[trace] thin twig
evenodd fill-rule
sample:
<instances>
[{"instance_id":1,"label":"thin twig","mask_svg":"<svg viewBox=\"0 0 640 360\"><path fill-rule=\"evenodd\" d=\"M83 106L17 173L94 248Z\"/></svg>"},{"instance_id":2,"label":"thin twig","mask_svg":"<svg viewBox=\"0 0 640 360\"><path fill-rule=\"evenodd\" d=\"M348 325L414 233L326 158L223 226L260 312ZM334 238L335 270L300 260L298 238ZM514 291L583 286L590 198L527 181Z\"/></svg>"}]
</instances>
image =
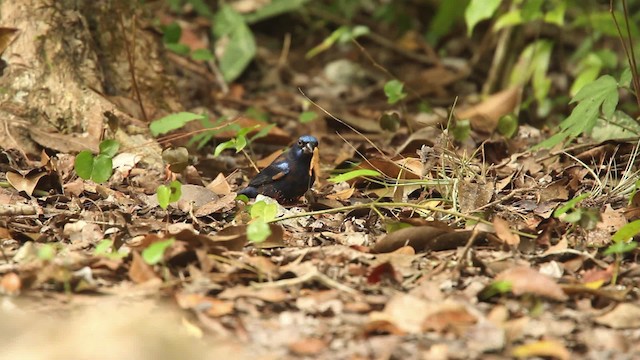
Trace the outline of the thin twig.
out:
<instances>
[{"instance_id":1,"label":"thin twig","mask_svg":"<svg viewBox=\"0 0 640 360\"><path fill-rule=\"evenodd\" d=\"M149 120L144 107L138 86L136 77L135 72L135 29L136 18L135 14L132 15L131 24L131 32L133 40L130 42L126 34L124 19L124 15L122 13L119 18L120 22L123 32L124 41L125 45L125 50L127 53L127 58L132 81L132 86L141 110L144 119L147 123Z\"/></svg>"},{"instance_id":2,"label":"thin twig","mask_svg":"<svg viewBox=\"0 0 640 360\"><path fill-rule=\"evenodd\" d=\"M332 279L326 275L320 272L316 268L314 270L301 276L294 278L262 283L251 283L251 286L257 289L275 287L288 287L305 283L314 280L318 281L329 287L354 295L358 294L357 291Z\"/></svg>"},{"instance_id":3,"label":"thin twig","mask_svg":"<svg viewBox=\"0 0 640 360\"><path fill-rule=\"evenodd\" d=\"M627 24L627 31L629 44L629 48L623 35L614 10L613 5L613 0L610 0L610 5L609 12L610 12L616 27L621 42L630 67L632 74L633 84L635 91L635 95L638 107L640 108L640 78L638 74L637 65L633 48L633 43L630 31L628 10L626 0L622 0L626 24Z\"/></svg>"},{"instance_id":4,"label":"thin twig","mask_svg":"<svg viewBox=\"0 0 640 360\"><path fill-rule=\"evenodd\" d=\"M364 203L346 206L323 210L320 210L294 214L285 216L271 220L272 223L301 217L318 215L335 213L357 209L370 208L385 208L404 207L427 211L430 211L462 218L471 221L493 226L491 222L479 217L470 215L466 215L453 210L444 209L433 206L407 203L387 202L372 202L370 203ZM518 231L514 231L512 232L524 237L535 239L538 236Z\"/></svg>"}]
</instances>

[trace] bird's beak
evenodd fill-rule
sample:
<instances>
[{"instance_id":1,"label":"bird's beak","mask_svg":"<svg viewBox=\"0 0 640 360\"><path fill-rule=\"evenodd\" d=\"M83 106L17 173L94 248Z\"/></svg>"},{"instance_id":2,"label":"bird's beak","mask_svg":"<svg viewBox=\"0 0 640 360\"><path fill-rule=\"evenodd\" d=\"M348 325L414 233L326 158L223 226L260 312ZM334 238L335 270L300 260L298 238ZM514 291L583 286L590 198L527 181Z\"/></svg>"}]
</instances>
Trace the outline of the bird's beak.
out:
<instances>
[{"instance_id":1,"label":"bird's beak","mask_svg":"<svg viewBox=\"0 0 640 360\"><path fill-rule=\"evenodd\" d=\"M314 148L313 144L309 143L308 143L304 146L303 151L308 154L312 154L314 152Z\"/></svg>"}]
</instances>

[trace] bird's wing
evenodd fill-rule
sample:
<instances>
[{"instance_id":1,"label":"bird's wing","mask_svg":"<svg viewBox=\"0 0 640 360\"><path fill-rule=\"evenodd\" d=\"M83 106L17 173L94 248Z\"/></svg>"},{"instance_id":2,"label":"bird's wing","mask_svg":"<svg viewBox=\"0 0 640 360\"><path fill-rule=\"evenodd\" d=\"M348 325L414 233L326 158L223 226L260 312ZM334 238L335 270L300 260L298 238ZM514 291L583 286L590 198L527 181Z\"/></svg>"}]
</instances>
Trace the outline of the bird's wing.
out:
<instances>
[{"instance_id":1,"label":"bird's wing","mask_svg":"<svg viewBox=\"0 0 640 360\"><path fill-rule=\"evenodd\" d=\"M286 158L282 157L282 158L277 159L272 163L261 171L250 181L249 186L254 187L258 187L267 184L271 183L281 178L290 172L290 167L288 162Z\"/></svg>"}]
</instances>

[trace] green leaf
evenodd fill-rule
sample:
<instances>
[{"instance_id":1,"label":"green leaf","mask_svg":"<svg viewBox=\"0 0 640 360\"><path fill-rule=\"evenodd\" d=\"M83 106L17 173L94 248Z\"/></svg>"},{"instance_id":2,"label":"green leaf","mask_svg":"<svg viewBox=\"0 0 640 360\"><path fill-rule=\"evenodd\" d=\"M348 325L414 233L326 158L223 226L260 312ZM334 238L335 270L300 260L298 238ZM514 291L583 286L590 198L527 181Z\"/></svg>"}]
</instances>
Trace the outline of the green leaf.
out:
<instances>
[{"instance_id":1,"label":"green leaf","mask_svg":"<svg viewBox=\"0 0 640 360\"><path fill-rule=\"evenodd\" d=\"M558 217L570 211L568 210L575 210L575 205L577 204L584 199L590 196L592 194L590 193L584 193L568 201L562 206L556 209L553 214L554 217Z\"/></svg>"},{"instance_id":2,"label":"green leaf","mask_svg":"<svg viewBox=\"0 0 640 360\"><path fill-rule=\"evenodd\" d=\"M257 22L286 13L292 12L301 8L301 7L310 0L271 0L254 12L244 15L244 18L247 23L253 23Z\"/></svg>"},{"instance_id":3,"label":"green leaf","mask_svg":"<svg viewBox=\"0 0 640 360\"><path fill-rule=\"evenodd\" d=\"M629 87L632 79L632 73L630 67L625 67L620 77L620 79L618 83L620 87Z\"/></svg>"},{"instance_id":4,"label":"green leaf","mask_svg":"<svg viewBox=\"0 0 640 360\"><path fill-rule=\"evenodd\" d=\"M169 204L171 195L171 189L167 186L163 185L159 185L156 191L156 194L159 205L161 208L166 210Z\"/></svg>"},{"instance_id":5,"label":"green leaf","mask_svg":"<svg viewBox=\"0 0 640 360\"><path fill-rule=\"evenodd\" d=\"M493 26L493 31L497 31L507 27L509 27L517 25L522 24L524 20L522 16L522 13L520 9L516 9L508 12L500 16Z\"/></svg>"},{"instance_id":6,"label":"green leaf","mask_svg":"<svg viewBox=\"0 0 640 360\"><path fill-rule=\"evenodd\" d=\"M478 293L478 297L481 301L485 301L497 295L505 294L511 291L512 287L512 282L505 280L498 280L500 281L495 281Z\"/></svg>"},{"instance_id":7,"label":"green leaf","mask_svg":"<svg viewBox=\"0 0 640 360\"><path fill-rule=\"evenodd\" d=\"M271 231L268 223L267 223L261 218L250 223L247 227L247 237L249 241L256 243L262 242L268 238L271 234Z\"/></svg>"},{"instance_id":8,"label":"green leaf","mask_svg":"<svg viewBox=\"0 0 640 360\"><path fill-rule=\"evenodd\" d=\"M452 130L452 134L455 140L460 141L460 142L464 141L469 138L469 137L471 133L471 128L470 121L465 119L466 120L462 120L456 121L455 126Z\"/></svg>"},{"instance_id":9,"label":"green leaf","mask_svg":"<svg viewBox=\"0 0 640 360\"><path fill-rule=\"evenodd\" d=\"M109 259L121 259L127 256L127 253L120 251L115 251L113 247L113 241L109 239L104 239L98 243L95 248L93 252L94 256L98 256L105 257Z\"/></svg>"},{"instance_id":10,"label":"green leaf","mask_svg":"<svg viewBox=\"0 0 640 360\"><path fill-rule=\"evenodd\" d=\"M359 169L357 170L353 170L343 174L338 175L328 179L328 181L338 183L346 181L359 177L369 176L370 177L378 177L382 175L378 171L369 169Z\"/></svg>"},{"instance_id":11,"label":"green leaf","mask_svg":"<svg viewBox=\"0 0 640 360\"><path fill-rule=\"evenodd\" d=\"M179 42L181 36L182 30L179 24L175 22L173 22L163 27L163 42L166 46L166 44L175 44Z\"/></svg>"},{"instance_id":12,"label":"green leaf","mask_svg":"<svg viewBox=\"0 0 640 360\"><path fill-rule=\"evenodd\" d=\"M37 253L37 257L42 260L48 261L53 260L56 254L56 250L54 246L50 244L46 243L41 245L38 249Z\"/></svg>"},{"instance_id":13,"label":"green leaf","mask_svg":"<svg viewBox=\"0 0 640 360\"><path fill-rule=\"evenodd\" d=\"M555 24L561 27L564 26L564 19L566 10L567 2L565 1L554 1L552 7L544 16L544 21L548 23Z\"/></svg>"},{"instance_id":14,"label":"green leaf","mask_svg":"<svg viewBox=\"0 0 640 360\"><path fill-rule=\"evenodd\" d=\"M611 245L604 251L604 255L618 254L622 254L635 250L638 246L637 242L633 241L632 241L628 243L624 242L618 242Z\"/></svg>"},{"instance_id":15,"label":"green leaf","mask_svg":"<svg viewBox=\"0 0 640 360\"><path fill-rule=\"evenodd\" d=\"M251 205L250 214L252 219L257 219L259 218L267 222L273 220L277 216L278 208L277 204L273 203L267 203L264 201L257 201L252 207Z\"/></svg>"},{"instance_id":16,"label":"green leaf","mask_svg":"<svg viewBox=\"0 0 640 360\"><path fill-rule=\"evenodd\" d=\"M253 141L260 138L266 137L271 130L273 128L277 125L275 124L269 124L271 125L264 126L253 136L251 137L251 141Z\"/></svg>"},{"instance_id":17,"label":"green leaf","mask_svg":"<svg viewBox=\"0 0 640 360\"><path fill-rule=\"evenodd\" d=\"M613 242L625 242L631 239L636 235L640 234L640 220L636 220L621 227L612 237Z\"/></svg>"},{"instance_id":18,"label":"green leaf","mask_svg":"<svg viewBox=\"0 0 640 360\"><path fill-rule=\"evenodd\" d=\"M305 58L308 59L312 58L321 53L327 50L333 46L342 36L350 31L349 26L344 25L337 28L339 29L334 30L330 36L324 39L321 43L310 50L305 54Z\"/></svg>"},{"instance_id":19,"label":"green leaf","mask_svg":"<svg viewBox=\"0 0 640 360\"><path fill-rule=\"evenodd\" d=\"M401 124L400 116L397 112L393 111L391 112L387 112L383 113L379 119L379 122L381 129L392 132L396 132L399 128Z\"/></svg>"},{"instance_id":20,"label":"green leaf","mask_svg":"<svg viewBox=\"0 0 640 360\"><path fill-rule=\"evenodd\" d=\"M616 80L610 75L604 75L592 83L584 86L572 100L571 102L578 102L578 105L574 108L569 117L560 124L560 130L557 134L533 147L533 149L548 148L552 147L567 139L573 139L585 132L592 131L601 112L606 119L611 118L619 101L617 84Z\"/></svg>"},{"instance_id":21,"label":"green leaf","mask_svg":"<svg viewBox=\"0 0 640 360\"><path fill-rule=\"evenodd\" d=\"M163 241L154 242L142 251L142 257L145 262L150 265L155 265L163 260L165 251L175 242L175 238L171 238Z\"/></svg>"},{"instance_id":22,"label":"green leaf","mask_svg":"<svg viewBox=\"0 0 640 360\"><path fill-rule=\"evenodd\" d=\"M527 0L522 3L522 17L525 22L530 22L535 20L541 18L543 14L541 10L544 0Z\"/></svg>"},{"instance_id":23,"label":"green leaf","mask_svg":"<svg viewBox=\"0 0 640 360\"><path fill-rule=\"evenodd\" d=\"M614 139L620 139L632 137L636 137L640 135L640 124L634 119L622 111L614 111L613 117L607 121L599 118L590 135L597 142L602 142Z\"/></svg>"},{"instance_id":24,"label":"green leaf","mask_svg":"<svg viewBox=\"0 0 640 360\"><path fill-rule=\"evenodd\" d=\"M468 36L471 36L474 28L476 24L483 20L491 18L498 8L502 0L471 0L465 11L465 20L467 25L468 31Z\"/></svg>"},{"instance_id":25,"label":"green leaf","mask_svg":"<svg viewBox=\"0 0 640 360\"><path fill-rule=\"evenodd\" d=\"M195 120L204 119L206 116L187 112L181 112L179 113L171 114L155 121L151 122L150 126L150 130L153 136L161 135L174 130L178 129L182 127L189 122Z\"/></svg>"},{"instance_id":26,"label":"green leaf","mask_svg":"<svg viewBox=\"0 0 640 360\"><path fill-rule=\"evenodd\" d=\"M251 31L240 14L233 10L230 6L225 5L215 14L213 32L217 39L220 45L222 40L226 45L222 51L222 56L218 58L219 63L219 67L226 81L230 82L239 77L255 56L256 50L256 45L254 37Z\"/></svg>"},{"instance_id":27,"label":"green leaf","mask_svg":"<svg viewBox=\"0 0 640 360\"><path fill-rule=\"evenodd\" d=\"M108 139L103 141L99 144L100 154L103 155L113 158L116 154L119 149L120 145L118 141L112 139Z\"/></svg>"},{"instance_id":28,"label":"green leaf","mask_svg":"<svg viewBox=\"0 0 640 360\"><path fill-rule=\"evenodd\" d=\"M235 139L231 139L227 141L217 145L214 151L214 155L212 156L216 157L220 155L224 150L235 148Z\"/></svg>"},{"instance_id":29,"label":"green leaf","mask_svg":"<svg viewBox=\"0 0 640 360\"><path fill-rule=\"evenodd\" d=\"M211 10L207 4L204 0L187 0L193 7L193 8L199 15L204 17L208 19L210 19L214 16Z\"/></svg>"},{"instance_id":30,"label":"green leaf","mask_svg":"<svg viewBox=\"0 0 640 360\"><path fill-rule=\"evenodd\" d=\"M523 86L531 80L534 88L534 97L539 103L546 99L551 85L551 83L547 75L553 46L553 42L546 40L540 40L534 42L526 47L520 55L516 64L510 74L510 85L514 85Z\"/></svg>"},{"instance_id":31,"label":"green leaf","mask_svg":"<svg viewBox=\"0 0 640 360\"><path fill-rule=\"evenodd\" d=\"M200 61L210 61L215 59L214 55L212 53L209 49L196 49L191 53L191 57L193 60Z\"/></svg>"},{"instance_id":32,"label":"green leaf","mask_svg":"<svg viewBox=\"0 0 640 360\"><path fill-rule=\"evenodd\" d=\"M247 143L247 140L245 136L243 135L238 135L235 142L235 147L236 153L240 152L242 150L246 147Z\"/></svg>"},{"instance_id":33,"label":"green leaf","mask_svg":"<svg viewBox=\"0 0 640 360\"><path fill-rule=\"evenodd\" d=\"M94 255L105 255L111 253L112 245L113 245L113 241L108 239L103 239L102 241L97 244L94 250Z\"/></svg>"},{"instance_id":34,"label":"green leaf","mask_svg":"<svg viewBox=\"0 0 640 360\"><path fill-rule=\"evenodd\" d=\"M93 170L94 156L89 150L83 150L76 156L74 164L74 168L78 176L83 179L87 180L91 178L91 174Z\"/></svg>"},{"instance_id":35,"label":"green leaf","mask_svg":"<svg viewBox=\"0 0 640 360\"><path fill-rule=\"evenodd\" d=\"M165 47L169 50L177 54L182 55L187 55L189 54L191 50L189 46L185 44L181 43L173 43L169 44L165 44Z\"/></svg>"},{"instance_id":36,"label":"green leaf","mask_svg":"<svg viewBox=\"0 0 640 360\"><path fill-rule=\"evenodd\" d=\"M179 181L175 180L169 184L170 195L169 198L169 202L172 203L178 201L181 197L181 184Z\"/></svg>"},{"instance_id":37,"label":"green leaf","mask_svg":"<svg viewBox=\"0 0 640 360\"><path fill-rule=\"evenodd\" d=\"M384 86L384 91L387 98L389 104L394 104L402 99L408 95L403 91L404 84L397 80L389 80Z\"/></svg>"},{"instance_id":38,"label":"green leaf","mask_svg":"<svg viewBox=\"0 0 640 360\"><path fill-rule=\"evenodd\" d=\"M507 138L511 138L518 130L518 118L512 114L508 114L500 118L499 120L497 129L499 133L503 135Z\"/></svg>"},{"instance_id":39,"label":"green leaf","mask_svg":"<svg viewBox=\"0 0 640 360\"><path fill-rule=\"evenodd\" d=\"M436 12L429 22L429 28L425 35L426 38L430 44L434 45L444 36L450 33L452 28L460 23L460 19L464 18L464 12L468 4L468 0L459 0L457 1L442 1L436 8Z\"/></svg>"},{"instance_id":40,"label":"green leaf","mask_svg":"<svg viewBox=\"0 0 640 360\"><path fill-rule=\"evenodd\" d=\"M316 112L312 111L303 111L299 116L299 121L304 124L304 123L308 123L316 119L318 115L317 114Z\"/></svg>"},{"instance_id":41,"label":"green leaf","mask_svg":"<svg viewBox=\"0 0 640 360\"><path fill-rule=\"evenodd\" d=\"M103 183L107 181L112 176L113 168L112 157L102 154L98 154L94 159L93 167L91 177L92 180L97 183Z\"/></svg>"}]
</instances>

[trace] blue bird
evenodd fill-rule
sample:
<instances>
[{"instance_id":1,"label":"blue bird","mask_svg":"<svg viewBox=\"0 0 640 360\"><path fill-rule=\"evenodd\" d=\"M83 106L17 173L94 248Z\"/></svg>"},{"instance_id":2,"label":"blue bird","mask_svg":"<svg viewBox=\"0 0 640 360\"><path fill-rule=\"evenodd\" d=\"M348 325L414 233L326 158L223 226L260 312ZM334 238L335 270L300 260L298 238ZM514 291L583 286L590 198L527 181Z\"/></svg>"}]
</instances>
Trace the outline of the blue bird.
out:
<instances>
[{"instance_id":1,"label":"blue bird","mask_svg":"<svg viewBox=\"0 0 640 360\"><path fill-rule=\"evenodd\" d=\"M294 203L307 191L311 188L315 180L315 173L312 167L312 159L314 154L314 150L318 147L318 141L315 137L308 135L303 135L298 140L288 151L282 154L277 158L268 166L258 173L249 183L247 187L241 190L238 194L243 194L250 198L255 198L258 193L275 199L280 203Z\"/></svg>"}]
</instances>

